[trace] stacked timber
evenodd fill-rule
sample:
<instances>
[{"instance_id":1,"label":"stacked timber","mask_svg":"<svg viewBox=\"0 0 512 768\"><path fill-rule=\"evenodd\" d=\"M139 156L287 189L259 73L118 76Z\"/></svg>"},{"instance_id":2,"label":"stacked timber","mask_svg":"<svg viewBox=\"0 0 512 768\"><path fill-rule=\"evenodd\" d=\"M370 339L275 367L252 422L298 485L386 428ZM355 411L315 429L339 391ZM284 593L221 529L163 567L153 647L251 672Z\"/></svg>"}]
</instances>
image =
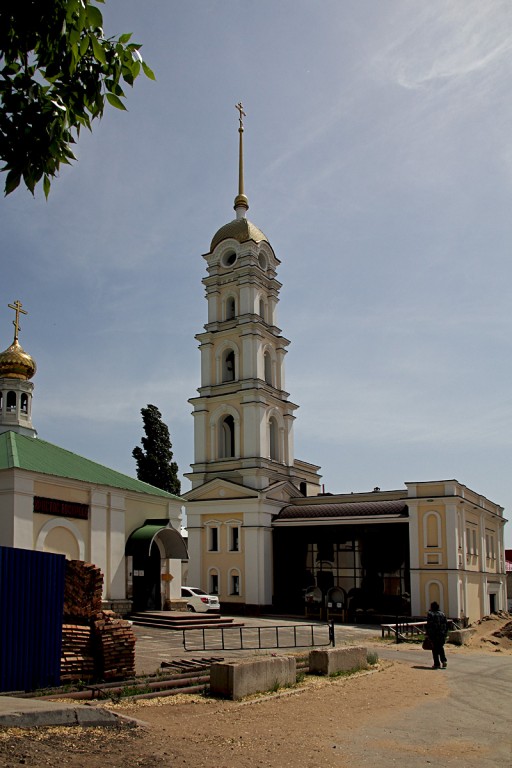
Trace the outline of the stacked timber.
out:
<instances>
[{"instance_id":1,"label":"stacked timber","mask_svg":"<svg viewBox=\"0 0 512 768\"><path fill-rule=\"evenodd\" d=\"M94 614L101 610L102 600L103 576L101 570L92 564L79 561L67 561L64 591L64 615L78 619L89 621Z\"/></svg>"},{"instance_id":2,"label":"stacked timber","mask_svg":"<svg viewBox=\"0 0 512 768\"><path fill-rule=\"evenodd\" d=\"M102 611L93 623L93 630L96 652L97 671L98 677L105 680L133 676L135 672L135 635L129 622L120 618L112 611Z\"/></svg>"},{"instance_id":3,"label":"stacked timber","mask_svg":"<svg viewBox=\"0 0 512 768\"><path fill-rule=\"evenodd\" d=\"M95 660L93 652L91 628L87 625L68 624L64 624L62 628L61 676L61 682L76 680L79 679L84 681L88 681L92 680L95 674Z\"/></svg>"},{"instance_id":4,"label":"stacked timber","mask_svg":"<svg viewBox=\"0 0 512 768\"><path fill-rule=\"evenodd\" d=\"M102 598L103 576L101 570L92 564L79 561L67 561L64 592L64 620L62 637L61 680L66 681L75 680L110 679L133 675L135 666L135 637L130 622L121 619L112 611L102 611Z\"/></svg>"}]
</instances>

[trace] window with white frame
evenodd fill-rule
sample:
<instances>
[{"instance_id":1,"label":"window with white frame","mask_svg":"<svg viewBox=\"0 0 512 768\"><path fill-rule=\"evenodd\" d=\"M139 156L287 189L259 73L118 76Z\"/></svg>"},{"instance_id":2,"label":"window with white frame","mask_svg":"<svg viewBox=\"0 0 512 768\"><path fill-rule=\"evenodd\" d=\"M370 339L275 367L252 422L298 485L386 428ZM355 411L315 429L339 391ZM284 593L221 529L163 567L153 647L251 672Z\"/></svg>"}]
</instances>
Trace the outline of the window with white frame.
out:
<instances>
[{"instance_id":1,"label":"window with white frame","mask_svg":"<svg viewBox=\"0 0 512 768\"><path fill-rule=\"evenodd\" d=\"M231 571L229 577L230 591L230 595L236 596L240 595L240 575L238 571Z\"/></svg>"},{"instance_id":2,"label":"window with white frame","mask_svg":"<svg viewBox=\"0 0 512 768\"><path fill-rule=\"evenodd\" d=\"M237 525L229 525L229 550L233 552L238 552L240 549L240 527Z\"/></svg>"},{"instance_id":3,"label":"window with white frame","mask_svg":"<svg viewBox=\"0 0 512 768\"><path fill-rule=\"evenodd\" d=\"M215 570L211 570L209 576L209 593L213 595L219 595L219 573Z\"/></svg>"},{"instance_id":4,"label":"window with white frame","mask_svg":"<svg viewBox=\"0 0 512 768\"><path fill-rule=\"evenodd\" d=\"M209 525L207 529L208 545L208 551L213 552L219 551L219 527L216 525Z\"/></svg>"}]
</instances>

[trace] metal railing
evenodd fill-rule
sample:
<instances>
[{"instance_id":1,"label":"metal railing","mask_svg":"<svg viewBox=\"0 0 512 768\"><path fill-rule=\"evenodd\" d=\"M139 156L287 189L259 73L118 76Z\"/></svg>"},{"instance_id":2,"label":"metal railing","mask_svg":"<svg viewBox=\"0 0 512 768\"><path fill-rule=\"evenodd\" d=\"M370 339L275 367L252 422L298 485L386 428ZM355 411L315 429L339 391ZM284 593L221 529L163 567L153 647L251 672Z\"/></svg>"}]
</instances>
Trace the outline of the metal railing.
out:
<instances>
[{"instance_id":1,"label":"metal railing","mask_svg":"<svg viewBox=\"0 0 512 768\"><path fill-rule=\"evenodd\" d=\"M246 626L220 627L189 629L182 629L184 650L191 651L203 650L207 651L220 650L246 650L323 647L335 644L334 622L309 624L265 626Z\"/></svg>"}]
</instances>

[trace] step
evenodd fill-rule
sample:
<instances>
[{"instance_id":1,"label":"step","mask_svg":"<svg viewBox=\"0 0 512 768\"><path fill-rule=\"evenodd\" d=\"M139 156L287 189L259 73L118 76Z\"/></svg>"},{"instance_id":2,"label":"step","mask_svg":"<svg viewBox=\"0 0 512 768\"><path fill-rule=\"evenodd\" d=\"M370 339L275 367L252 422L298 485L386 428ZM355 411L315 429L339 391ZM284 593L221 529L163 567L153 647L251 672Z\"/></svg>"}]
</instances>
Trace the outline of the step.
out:
<instances>
[{"instance_id":1,"label":"step","mask_svg":"<svg viewBox=\"0 0 512 768\"><path fill-rule=\"evenodd\" d=\"M181 612L141 612L130 615L130 619L134 625L168 629L173 630L196 629L223 628L242 626L244 625L236 622L231 618L225 618L218 615L204 614L196 614Z\"/></svg>"}]
</instances>

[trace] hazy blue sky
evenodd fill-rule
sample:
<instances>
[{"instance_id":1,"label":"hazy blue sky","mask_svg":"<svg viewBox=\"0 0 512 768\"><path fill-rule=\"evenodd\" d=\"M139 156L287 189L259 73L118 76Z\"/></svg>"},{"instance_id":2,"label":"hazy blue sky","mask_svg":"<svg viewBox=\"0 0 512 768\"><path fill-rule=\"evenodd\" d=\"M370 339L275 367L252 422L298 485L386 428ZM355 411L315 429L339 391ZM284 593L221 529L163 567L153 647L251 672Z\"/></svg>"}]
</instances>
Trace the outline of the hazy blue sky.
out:
<instances>
[{"instance_id":1,"label":"hazy blue sky","mask_svg":"<svg viewBox=\"0 0 512 768\"><path fill-rule=\"evenodd\" d=\"M321 465L327 492L399 488L407 481L455 478L512 512L512 348L512 216L512 4L507 0L206 0L108 0L104 10L106 34L133 32L158 80L137 82L129 97L127 114L110 109L92 135L83 134L77 147L79 161L54 183L49 201L20 189L1 204L2 276L0 295L0 348L12 343L10 302L19 297L30 315L23 319L20 342L37 360L33 421L41 437L127 473L136 472L131 452L142 436L140 408L151 402L159 407L171 431L175 457L184 473L193 459L193 423L189 402L199 384L199 354L194 336L206 321L203 257L216 230L232 218L237 179L237 101L246 108L246 191L250 203L249 218L265 232L281 262L279 324L292 343L287 358L287 391L300 406L295 424L296 457Z\"/></svg>"}]
</instances>

